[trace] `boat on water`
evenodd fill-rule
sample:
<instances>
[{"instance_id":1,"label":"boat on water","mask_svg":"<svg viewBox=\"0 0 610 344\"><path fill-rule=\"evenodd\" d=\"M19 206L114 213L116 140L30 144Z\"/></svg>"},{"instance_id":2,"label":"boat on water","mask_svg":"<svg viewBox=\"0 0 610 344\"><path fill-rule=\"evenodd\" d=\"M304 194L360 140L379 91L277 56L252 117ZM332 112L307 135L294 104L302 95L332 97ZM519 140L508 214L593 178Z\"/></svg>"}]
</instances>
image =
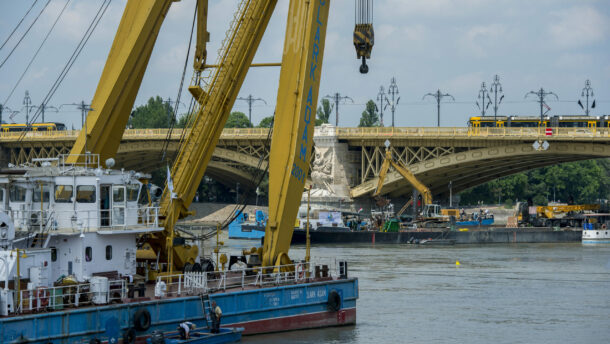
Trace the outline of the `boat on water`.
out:
<instances>
[{"instance_id":1,"label":"boat on water","mask_svg":"<svg viewBox=\"0 0 610 344\"><path fill-rule=\"evenodd\" d=\"M583 224L582 239L582 244L610 244L610 231L608 228L610 225L610 213L602 213L598 214L588 214L582 215L586 218Z\"/></svg>"},{"instance_id":2,"label":"boat on water","mask_svg":"<svg viewBox=\"0 0 610 344\"><path fill-rule=\"evenodd\" d=\"M249 214L238 210L235 218L228 226L229 239L256 239L260 240L264 236L267 216L262 210L255 210L255 219L252 221Z\"/></svg>"},{"instance_id":3,"label":"boat on water","mask_svg":"<svg viewBox=\"0 0 610 344\"><path fill-rule=\"evenodd\" d=\"M239 342L241 339L241 335L244 329L242 328L221 328L218 333L212 333L209 329L206 328L202 329L196 329L190 332L189 333L189 338L184 338L184 336L177 331L166 332L156 331L152 333L151 337L146 339L146 344L219 344Z\"/></svg>"},{"instance_id":4,"label":"boat on water","mask_svg":"<svg viewBox=\"0 0 610 344\"><path fill-rule=\"evenodd\" d=\"M108 341L115 333L126 343L140 342L151 336L153 331L172 331L177 323L189 321L201 328L207 327L206 315L213 300L223 311L222 327L244 327L244 334L250 334L352 324L356 322L356 301L358 297L358 279L348 277L345 262L338 267L297 262L283 266L278 270L257 268L217 271L201 268L210 257L199 257L199 262L185 271L158 275L155 281L147 281L145 269L151 264L141 264L135 259L140 237L162 231L159 220L159 208L149 201L147 175L129 171L101 168L97 155L88 155L82 164L66 164L66 157L36 161L37 165L10 167L0 171L0 343L74 343Z\"/></svg>"}]
</instances>

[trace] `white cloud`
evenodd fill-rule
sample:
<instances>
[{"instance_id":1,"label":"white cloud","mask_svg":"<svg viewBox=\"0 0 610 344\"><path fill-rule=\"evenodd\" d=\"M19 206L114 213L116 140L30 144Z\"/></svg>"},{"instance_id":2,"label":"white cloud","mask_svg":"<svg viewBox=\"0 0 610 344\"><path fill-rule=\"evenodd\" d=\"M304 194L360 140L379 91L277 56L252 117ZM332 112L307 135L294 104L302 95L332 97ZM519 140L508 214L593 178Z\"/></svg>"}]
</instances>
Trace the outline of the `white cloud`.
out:
<instances>
[{"instance_id":1,"label":"white cloud","mask_svg":"<svg viewBox=\"0 0 610 344\"><path fill-rule=\"evenodd\" d=\"M560 48L571 48L585 46L600 41L608 40L609 23L607 17L594 8L588 6L586 7L575 7L551 12L551 18L548 28L548 32L552 41Z\"/></svg>"},{"instance_id":2,"label":"white cloud","mask_svg":"<svg viewBox=\"0 0 610 344\"><path fill-rule=\"evenodd\" d=\"M501 41L506 32L505 26L501 24L490 24L492 25L482 26L478 25L470 28L459 38L457 42L459 46L458 47L463 54L467 56L473 56L479 58L487 57L491 48L497 43Z\"/></svg>"}]
</instances>

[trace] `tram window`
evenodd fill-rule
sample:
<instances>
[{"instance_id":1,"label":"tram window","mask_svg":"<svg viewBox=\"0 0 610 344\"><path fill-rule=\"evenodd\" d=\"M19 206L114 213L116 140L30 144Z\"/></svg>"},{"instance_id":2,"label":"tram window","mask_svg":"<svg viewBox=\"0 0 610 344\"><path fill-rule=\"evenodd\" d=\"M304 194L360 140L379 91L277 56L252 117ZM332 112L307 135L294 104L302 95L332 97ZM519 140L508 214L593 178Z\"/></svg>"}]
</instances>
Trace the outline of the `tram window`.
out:
<instances>
[{"instance_id":1,"label":"tram window","mask_svg":"<svg viewBox=\"0 0 610 344\"><path fill-rule=\"evenodd\" d=\"M481 123L481 127L494 127L495 125L495 123L494 122L486 121L482 121Z\"/></svg>"},{"instance_id":2,"label":"tram window","mask_svg":"<svg viewBox=\"0 0 610 344\"><path fill-rule=\"evenodd\" d=\"M17 185L11 185L10 190L10 201L13 202L25 202L27 189L23 186Z\"/></svg>"},{"instance_id":3,"label":"tram window","mask_svg":"<svg viewBox=\"0 0 610 344\"><path fill-rule=\"evenodd\" d=\"M78 185L77 188L76 197L76 201L80 203L95 203L95 198L96 192L95 186L91 185Z\"/></svg>"},{"instance_id":4,"label":"tram window","mask_svg":"<svg viewBox=\"0 0 610 344\"><path fill-rule=\"evenodd\" d=\"M72 201L73 190L73 186L71 185L56 185L55 188L55 202L58 203L68 203Z\"/></svg>"},{"instance_id":5,"label":"tram window","mask_svg":"<svg viewBox=\"0 0 610 344\"><path fill-rule=\"evenodd\" d=\"M138 194L140 187L140 185L138 184L131 184L127 185L127 201L132 202L134 202L138 200Z\"/></svg>"},{"instance_id":6,"label":"tram window","mask_svg":"<svg viewBox=\"0 0 610 344\"><path fill-rule=\"evenodd\" d=\"M40 185L38 185L35 189L34 187L33 196L33 201L36 202L41 202L41 194ZM50 194L48 186L43 186L42 198L42 202L49 202L50 196Z\"/></svg>"},{"instance_id":7,"label":"tram window","mask_svg":"<svg viewBox=\"0 0 610 344\"><path fill-rule=\"evenodd\" d=\"M91 262L92 260L92 247L88 246L85 250L85 258L86 262Z\"/></svg>"},{"instance_id":8,"label":"tram window","mask_svg":"<svg viewBox=\"0 0 610 344\"><path fill-rule=\"evenodd\" d=\"M111 245L107 245L105 249L106 256L106 260L111 260L112 258L112 247Z\"/></svg>"}]
</instances>

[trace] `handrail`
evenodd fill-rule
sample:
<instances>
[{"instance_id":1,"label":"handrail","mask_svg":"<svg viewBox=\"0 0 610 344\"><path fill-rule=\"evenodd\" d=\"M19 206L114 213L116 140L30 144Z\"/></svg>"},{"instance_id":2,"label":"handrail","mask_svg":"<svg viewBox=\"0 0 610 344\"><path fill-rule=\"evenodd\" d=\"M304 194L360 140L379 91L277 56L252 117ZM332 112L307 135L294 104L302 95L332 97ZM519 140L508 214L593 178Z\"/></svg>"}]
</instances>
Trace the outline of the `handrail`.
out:
<instances>
[{"instance_id":1,"label":"handrail","mask_svg":"<svg viewBox=\"0 0 610 344\"><path fill-rule=\"evenodd\" d=\"M578 127L574 128L562 127L549 127L552 131L551 135L547 136L546 127L539 128L513 127L485 127L481 128L473 127L337 127L334 132L341 138L358 138L363 137L380 138L403 137L535 137L539 136L568 138L577 137L610 137L610 128L590 128ZM224 128L220 139L243 138L267 138L269 128ZM123 135L123 140L129 140L142 138L165 140L169 132L168 128L151 128L149 129L126 129ZM25 133L25 140L66 139L76 139L80 131L76 130L61 131L29 132ZM6 141L17 140L22 136L22 132L0 132L0 141ZM191 130L178 128L171 131L171 140L180 140L183 130Z\"/></svg>"}]
</instances>

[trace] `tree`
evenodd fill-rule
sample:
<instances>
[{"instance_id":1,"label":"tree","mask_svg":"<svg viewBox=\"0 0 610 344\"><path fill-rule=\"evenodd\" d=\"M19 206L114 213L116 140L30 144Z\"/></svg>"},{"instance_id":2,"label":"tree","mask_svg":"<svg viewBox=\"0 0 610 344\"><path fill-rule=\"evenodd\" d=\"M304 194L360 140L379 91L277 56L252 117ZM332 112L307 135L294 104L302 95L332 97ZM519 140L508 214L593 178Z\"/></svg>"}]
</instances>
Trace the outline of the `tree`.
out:
<instances>
[{"instance_id":1,"label":"tree","mask_svg":"<svg viewBox=\"0 0 610 344\"><path fill-rule=\"evenodd\" d=\"M252 128L253 126L246 115L244 113L240 112L232 112L229 116L229 117L225 125L225 128Z\"/></svg>"},{"instance_id":2,"label":"tree","mask_svg":"<svg viewBox=\"0 0 610 344\"><path fill-rule=\"evenodd\" d=\"M260 122L257 127L262 128L271 128L273 121L273 116L267 116L269 117L264 117Z\"/></svg>"},{"instance_id":3,"label":"tree","mask_svg":"<svg viewBox=\"0 0 610 344\"><path fill-rule=\"evenodd\" d=\"M190 119L190 116L192 116L195 114L191 114L189 117L189 114L185 113L180 116L175 126L175 127L180 128L186 128Z\"/></svg>"},{"instance_id":4,"label":"tree","mask_svg":"<svg viewBox=\"0 0 610 344\"><path fill-rule=\"evenodd\" d=\"M332 111L332 108L328 99L322 99L321 104L322 105L318 107L317 112L317 116L316 125L319 125L325 123L329 123L329 119Z\"/></svg>"},{"instance_id":5,"label":"tree","mask_svg":"<svg viewBox=\"0 0 610 344\"><path fill-rule=\"evenodd\" d=\"M169 104L163 100L160 96L156 96L149 99L146 105L139 106L131 113L129 120L129 124L131 128L168 128L173 114L173 110Z\"/></svg>"},{"instance_id":6,"label":"tree","mask_svg":"<svg viewBox=\"0 0 610 344\"><path fill-rule=\"evenodd\" d=\"M379 116L377 112L375 103L373 100L369 100L366 104L366 107L362 114L360 121L359 127L375 127L380 126Z\"/></svg>"}]
</instances>

